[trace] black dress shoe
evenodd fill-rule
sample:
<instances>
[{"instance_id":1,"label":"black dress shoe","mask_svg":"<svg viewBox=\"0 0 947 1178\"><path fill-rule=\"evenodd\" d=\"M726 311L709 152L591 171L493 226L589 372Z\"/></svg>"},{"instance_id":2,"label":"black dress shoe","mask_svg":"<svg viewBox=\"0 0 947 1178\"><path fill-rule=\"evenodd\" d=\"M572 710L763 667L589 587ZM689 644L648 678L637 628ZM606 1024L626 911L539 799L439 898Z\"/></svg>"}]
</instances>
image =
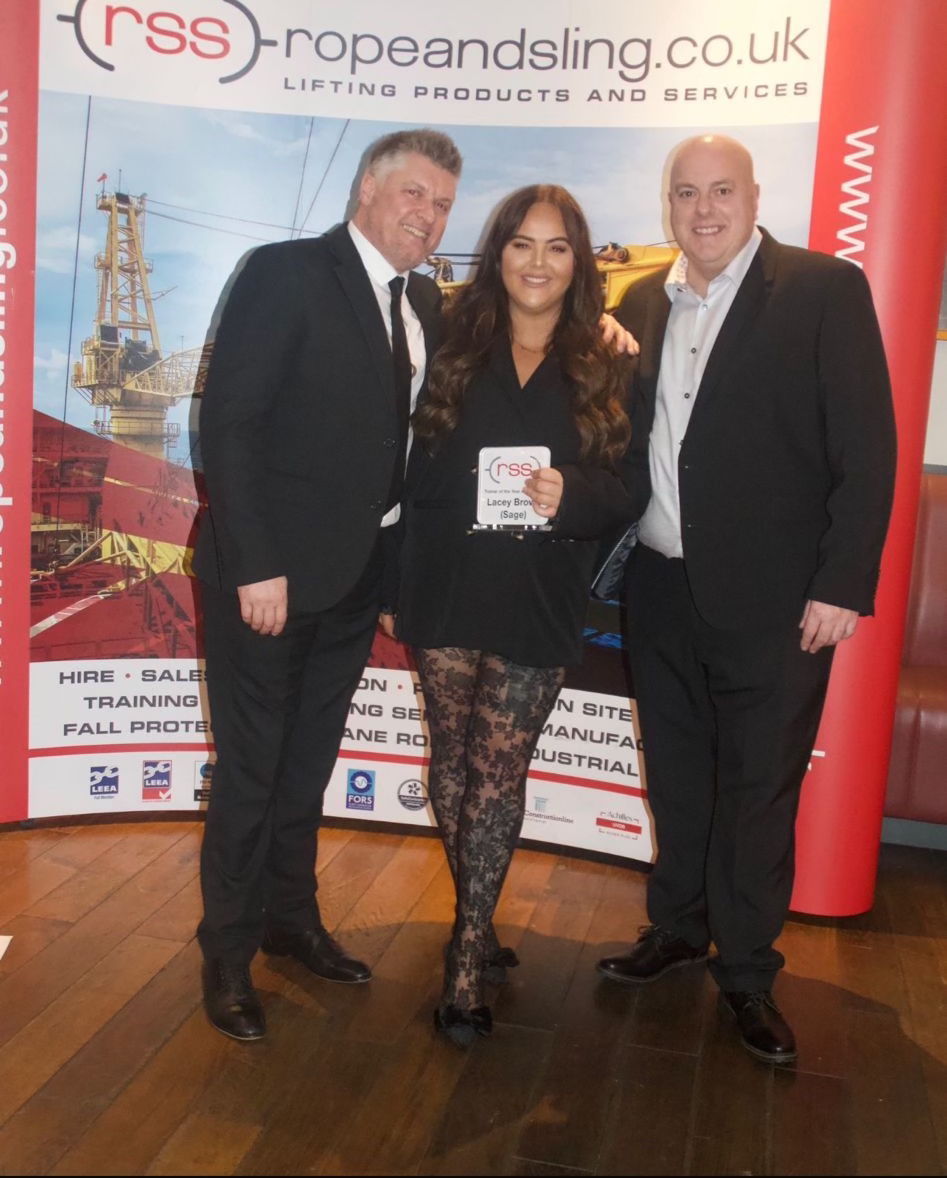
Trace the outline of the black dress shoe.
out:
<instances>
[{"instance_id":1,"label":"black dress shoe","mask_svg":"<svg viewBox=\"0 0 947 1178\"><path fill-rule=\"evenodd\" d=\"M601 959L597 967L599 973L610 980L623 984L636 985L653 981L673 969L706 961L708 956L707 948L695 948L672 932L657 925L651 925L642 929L637 943L628 954Z\"/></svg>"},{"instance_id":2,"label":"black dress shoe","mask_svg":"<svg viewBox=\"0 0 947 1178\"><path fill-rule=\"evenodd\" d=\"M465 1009L449 1004L434 1009L434 1026L437 1031L444 1034L457 1046L466 1048L470 1046L478 1036L487 1037L492 1033L492 1017L489 1007L483 1005L473 1008Z\"/></svg>"},{"instance_id":3,"label":"black dress shoe","mask_svg":"<svg viewBox=\"0 0 947 1178\"><path fill-rule=\"evenodd\" d=\"M369 981L372 975L369 966L349 956L333 937L322 928L295 933L282 932L277 930L266 932L261 947L266 954L278 956L291 956L319 977L329 981L345 983L361 983Z\"/></svg>"},{"instance_id":4,"label":"black dress shoe","mask_svg":"<svg viewBox=\"0 0 947 1178\"><path fill-rule=\"evenodd\" d=\"M265 1033L265 1018L262 1006L252 984L248 965L229 963L216 958L204 962L202 974L204 1007L211 1024L225 1035L241 1041L252 1041L262 1038Z\"/></svg>"},{"instance_id":5,"label":"black dress shoe","mask_svg":"<svg viewBox=\"0 0 947 1178\"><path fill-rule=\"evenodd\" d=\"M721 992L720 1003L735 1019L741 1034L742 1045L758 1059L777 1064L790 1063L798 1057L793 1033L768 991L740 992Z\"/></svg>"}]
</instances>

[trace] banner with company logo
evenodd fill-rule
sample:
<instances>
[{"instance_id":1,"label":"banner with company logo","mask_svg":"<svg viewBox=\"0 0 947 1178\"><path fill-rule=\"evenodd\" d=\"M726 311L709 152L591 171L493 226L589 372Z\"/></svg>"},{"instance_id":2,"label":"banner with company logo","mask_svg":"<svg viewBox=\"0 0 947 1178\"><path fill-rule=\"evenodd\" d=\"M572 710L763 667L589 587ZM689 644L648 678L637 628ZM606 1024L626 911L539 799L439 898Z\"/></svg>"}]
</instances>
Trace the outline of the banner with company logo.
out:
<instances>
[{"instance_id":1,"label":"banner with company logo","mask_svg":"<svg viewBox=\"0 0 947 1178\"><path fill-rule=\"evenodd\" d=\"M672 252L661 211L662 169L675 142L716 127L743 139L754 155L762 191L761 220L783 242L808 244L817 170L836 158L845 194L830 251L860 261L880 125L842 120L836 141L826 143L825 79L846 45L833 31L853 0L733 1L724 5L525 0L515 6L490 0L473 7L355 0L342 8L301 0L182 0L120 4L96 0L0 1L0 167L0 339L6 350L3 522L3 701L10 753L0 821L29 816L199 807L212 787L214 754L188 561L202 485L195 410L222 289L245 254L261 242L318 233L343 219L360 159L370 141L399 126L428 123L451 133L466 159L458 201L430 272L445 284L465 279L489 212L514 187L549 180L568 186L588 213L609 305L636 279L668 264ZM537 749L530 780L526 836L648 859L652 849L632 711L621 663L617 606L591 608L584 666L571 675ZM356 699L327 801L329 814L429 824L423 704L403 650L379 636ZM834 95L831 118L851 95Z\"/></svg>"}]
</instances>

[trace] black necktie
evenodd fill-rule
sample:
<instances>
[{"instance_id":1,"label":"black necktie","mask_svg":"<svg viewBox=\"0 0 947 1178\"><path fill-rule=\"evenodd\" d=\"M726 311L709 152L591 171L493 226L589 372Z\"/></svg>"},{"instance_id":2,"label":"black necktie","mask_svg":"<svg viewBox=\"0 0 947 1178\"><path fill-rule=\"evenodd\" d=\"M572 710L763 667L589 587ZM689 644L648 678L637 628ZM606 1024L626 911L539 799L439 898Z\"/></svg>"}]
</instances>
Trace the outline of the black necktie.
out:
<instances>
[{"instance_id":1,"label":"black necktie","mask_svg":"<svg viewBox=\"0 0 947 1178\"><path fill-rule=\"evenodd\" d=\"M388 283L391 294L391 338L395 391L395 404L398 423L398 440L394 467L387 505L389 510L400 501L402 495L409 423L412 373L412 367L403 317L401 301L405 278L397 276Z\"/></svg>"}]
</instances>

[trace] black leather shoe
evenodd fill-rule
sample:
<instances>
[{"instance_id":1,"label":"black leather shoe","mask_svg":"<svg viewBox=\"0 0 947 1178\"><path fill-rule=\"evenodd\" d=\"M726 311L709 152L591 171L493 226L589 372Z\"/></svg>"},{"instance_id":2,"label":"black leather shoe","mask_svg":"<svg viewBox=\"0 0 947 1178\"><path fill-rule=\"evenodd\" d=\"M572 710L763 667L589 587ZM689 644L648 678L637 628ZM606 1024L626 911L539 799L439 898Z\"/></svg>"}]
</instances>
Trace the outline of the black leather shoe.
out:
<instances>
[{"instance_id":1,"label":"black leather shoe","mask_svg":"<svg viewBox=\"0 0 947 1178\"><path fill-rule=\"evenodd\" d=\"M598 963L597 969L600 974L608 979L622 984L635 985L651 982L673 969L706 961L708 956L707 948L695 948L668 930L656 925L651 925L640 930L639 940L629 953L603 959Z\"/></svg>"},{"instance_id":2,"label":"black leather shoe","mask_svg":"<svg viewBox=\"0 0 947 1178\"><path fill-rule=\"evenodd\" d=\"M464 1009L450 1004L434 1009L434 1026L437 1031L444 1034L457 1046L466 1048L472 1044L477 1036L488 1037L492 1031L492 1015L489 1007L484 1005L469 1009Z\"/></svg>"},{"instance_id":3,"label":"black leather shoe","mask_svg":"<svg viewBox=\"0 0 947 1178\"><path fill-rule=\"evenodd\" d=\"M261 948L267 954L278 956L291 956L319 977L329 981L345 983L361 983L369 981L372 975L369 966L349 956L333 937L322 928L296 933L281 932L277 930L268 932L264 936Z\"/></svg>"},{"instance_id":4,"label":"black leather shoe","mask_svg":"<svg viewBox=\"0 0 947 1178\"><path fill-rule=\"evenodd\" d=\"M204 961L202 973L204 1007L211 1024L226 1036L242 1041L252 1041L262 1038L266 1030L264 1011L252 984L248 965L230 963L217 959Z\"/></svg>"},{"instance_id":5,"label":"black leather shoe","mask_svg":"<svg viewBox=\"0 0 947 1178\"><path fill-rule=\"evenodd\" d=\"M789 1063L798 1057L793 1033L768 991L721 992L719 1004L735 1018L740 1032L743 1046L756 1057L767 1062L778 1064Z\"/></svg>"}]
</instances>

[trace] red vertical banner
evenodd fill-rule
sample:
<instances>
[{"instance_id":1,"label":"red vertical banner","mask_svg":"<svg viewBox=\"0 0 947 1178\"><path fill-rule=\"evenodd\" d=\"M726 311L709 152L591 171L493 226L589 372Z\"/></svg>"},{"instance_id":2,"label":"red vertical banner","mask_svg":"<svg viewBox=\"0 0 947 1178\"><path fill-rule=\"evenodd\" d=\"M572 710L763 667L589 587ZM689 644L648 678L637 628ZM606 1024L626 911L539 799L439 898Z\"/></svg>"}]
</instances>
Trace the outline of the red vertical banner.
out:
<instances>
[{"instance_id":1,"label":"red vertical banner","mask_svg":"<svg viewBox=\"0 0 947 1178\"><path fill-rule=\"evenodd\" d=\"M839 648L812 767L804 786L797 828L797 872L792 909L819 915L843 916L865 911L872 905L916 522L940 291L947 239L944 194L947 189L947 76L942 59L947 41L947 4L942 0L905 0L895 8L886 0L832 0L809 246L862 265L873 289L893 383L899 452L895 500L874 619L863 619L854 638Z\"/></svg>"},{"instance_id":2,"label":"red vertical banner","mask_svg":"<svg viewBox=\"0 0 947 1178\"><path fill-rule=\"evenodd\" d=\"M0 777L0 823L26 818L28 805L29 591L33 374L37 107L38 103L38 36L39 4L0 0L0 740L3 753L3 771Z\"/></svg>"}]
</instances>

